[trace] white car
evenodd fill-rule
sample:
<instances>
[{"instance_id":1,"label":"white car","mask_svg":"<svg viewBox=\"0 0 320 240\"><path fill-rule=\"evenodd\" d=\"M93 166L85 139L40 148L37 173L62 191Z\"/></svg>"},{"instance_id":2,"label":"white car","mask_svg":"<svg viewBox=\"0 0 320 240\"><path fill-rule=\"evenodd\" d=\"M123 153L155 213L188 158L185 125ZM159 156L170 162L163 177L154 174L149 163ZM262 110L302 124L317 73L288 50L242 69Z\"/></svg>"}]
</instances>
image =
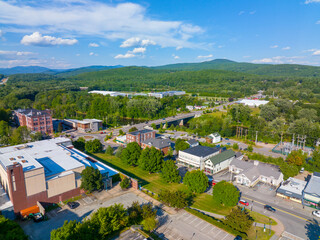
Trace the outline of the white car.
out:
<instances>
[{"instance_id":1,"label":"white car","mask_svg":"<svg viewBox=\"0 0 320 240\"><path fill-rule=\"evenodd\" d=\"M320 218L320 211L314 211L311 213L315 216Z\"/></svg>"}]
</instances>

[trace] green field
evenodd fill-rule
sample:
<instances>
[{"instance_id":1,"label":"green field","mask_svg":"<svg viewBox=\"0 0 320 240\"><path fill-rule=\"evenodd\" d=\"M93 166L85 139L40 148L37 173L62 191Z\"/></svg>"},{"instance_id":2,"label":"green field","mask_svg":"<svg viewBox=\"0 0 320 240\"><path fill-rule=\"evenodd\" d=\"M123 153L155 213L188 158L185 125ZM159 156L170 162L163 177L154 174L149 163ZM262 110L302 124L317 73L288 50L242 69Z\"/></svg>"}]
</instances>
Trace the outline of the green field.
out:
<instances>
[{"instance_id":1,"label":"green field","mask_svg":"<svg viewBox=\"0 0 320 240\"><path fill-rule=\"evenodd\" d=\"M99 160L127 175L138 180L141 187L145 188L155 193L160 193L160 191L165 189L170 190L187 190L187 188L184 184L172 183L167 183L163 181L158 173L149 173L143 170L138 167L129 166L125 164L118 158L114 156L109 156L103 153L93 154ZM218 214L225 215L229 214L232 208L221 207L214 204L213 201L212 196L206 193L202 193L197 195L194 199L194 201L191 207L196 208L201 210ZM254 212L250 212L251 215L255 220L257 222L269 224L269 218L261 214ZM276 221L271 224L276 225Z\"/></svg>"}]
</instances>

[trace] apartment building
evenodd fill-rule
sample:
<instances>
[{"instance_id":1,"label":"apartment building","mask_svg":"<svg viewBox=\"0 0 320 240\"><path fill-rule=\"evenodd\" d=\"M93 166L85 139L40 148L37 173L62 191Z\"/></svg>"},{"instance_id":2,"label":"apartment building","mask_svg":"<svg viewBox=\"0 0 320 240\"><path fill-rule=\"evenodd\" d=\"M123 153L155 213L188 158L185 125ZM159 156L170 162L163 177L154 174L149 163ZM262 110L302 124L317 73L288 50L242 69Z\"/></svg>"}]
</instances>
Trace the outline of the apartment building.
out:
<instances>
[{"instance_id":1,"label":"apartment building","mask_svg":"<svg viewBox=\"0 0 320 240\"><path fill-rule=\"evenodd\" d=\"M154 130L142 129L144 130L140 130L129 133L126 134L126 140L127 144L133 142L137 142L141 147L141 142L146 141L146 140L155 138L155 132Z\"/></svg>"},{"instance_id":2,"label":"apartment building","mask_svg":"<svg viewBox=\"0 0 320 240\"><path fill-rule=\"evenodd\" d=\"M52 134L53 132L52 116L49 110L24 109L19 109L14 111L14 117L19 126L26 126L29 130L34 131L40 132L44 134Z\"/></svg>"},{"instance_id":3,"label":"apartment building","mask_svg":"<svg viewBox=\"0 0 320 240\"><path fill-rule=\"evenodd\" d=\"M19 145L2 148L0 148L0 182L13 205L14 213L18 213L22 210L37 205L37 202L54 203L60 202L80 194L81 177L81 173L87 166L91 166L99 170L104 177L105 185L109 184L109 177L119 172L83 153L73 148L72 142L67 138L56 138Z\"/></svg>"},{"instance_id":4,"label":"apartment building","mask_svg":"<svg viewBox=\"0 0 320 240\"><path fill-rule=\"evenodd\" d=\"M141 147L144 149L148 147L150 147L148 148L154 147L158 150L159 150L164 154L162 155L167 155L172 144L171 140L170 139L152 138L141 142Z\"/></svg>"}]
</instances>

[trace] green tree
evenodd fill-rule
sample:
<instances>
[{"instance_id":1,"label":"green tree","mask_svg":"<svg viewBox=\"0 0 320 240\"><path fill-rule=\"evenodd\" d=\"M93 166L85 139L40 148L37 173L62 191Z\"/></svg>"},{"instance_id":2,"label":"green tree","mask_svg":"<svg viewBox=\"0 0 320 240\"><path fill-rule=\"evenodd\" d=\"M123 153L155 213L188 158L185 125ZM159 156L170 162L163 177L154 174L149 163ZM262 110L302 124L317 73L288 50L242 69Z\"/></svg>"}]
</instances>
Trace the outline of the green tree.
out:
<instances>
[{"instance_id":1,"label":"green tree","mask_svg":"<svg viewBox=\"0 0 320 240\"><path fill-rule=\"evenodd\" d=\"M151 126L155 131L157 128L155 123L152 123Z\"/></svg>"},{"instance_id":2,"label":"green tree","mask_svg":"<svg viewBox=\"0 0 320 240\"><path fill-rule=\"evenodd\" d=\"M253 151L253 149L252 145L249 145L247 148L248 151L251 152Z\"/></svg>"},{"instance_id":3,"label":"green tree","mask_svg":"<svg viewBox=\"0 0 320 240\"><path fill-rule=\"evenodd\" d=\"M236 143L234 143L232 147L234 150L238 150L239 149L239 145Z\"/></svg>"},{"instance_id":4,"label":"green tree","mask_svg":"<svg viewBox=\"0 0 320 240\"><path fill-rule=\"evenodd\" d=\"M121 154L124 148L121 146L119 146L116 151L115 156L119 158L121 158Z\"/></svg>"},{"instance_id":5,"label":"green tree","mask_svg":"<svg viewBox=\"0 0 320 240\"><path fill-rule=\"evenodd\" d=\"M11 144L10 143L10 129L8 123L5 121L0 121L0 144L7 145Z\"/></svg>"},{"instance_id":6,"label":"green tree","mask_svg":"<svg viewBox=\"0 0 320 240\"><path fill-rule=\"evenodd\" d=\"M114 151L114 150L109 144L108 147L106 149L105 154L108 155L112 156Z\"/></svg>"},{"instance_id":7,"label":"green tree","mask_svg":"<svg viewBox=\"0 0 320 240\"><path fill-rule=\"evenodd\" d=\"M129 129L129 133L139 130L135 127L133 127Z\"/></svg>"},{"instance_id":8,"label":"green tree","mask_svg":"<svg viewBox=\"0 0 320 240\"><path fill-rule=\"evenodd\" d=\"M158 221L157 222L156 218L150 217L148 218L147 218L142 221L143 229L147 231L151 231L157 227Z\"/></svg>"},{"instance_id":9,"label":"green tree","mask_svg":"<svg viewBox=\"0 0 320 240\"><path fill-rule=\"evenodd\" d=\"M132 142L128 144L126 148L122 150L121 157L122 161L128 165L132 165L134 166L138 165L138 161L140 157L141 153L141 148L137 142Z\"/></svg>"},{"instance_id":10,"label":"green tree","mask_svg":"<svg viewBox=\"0 0 320 240\"><path fill-rule=\"evenodd\" d=\"M119 135L121 136L125 135L125 134L121 128L119 131Z\"/></svg>"},{"instance_id":11,"label":"green tree","mask_svg":"<svg viewBox=\"0 0 320 240\"><path fill-rule=\"evenodd\" d=\"M259 108L261 108L260 115L263 118L267 121L271 121L275 119L279 116L278 112L278 108L275 105L271 104L265 104L267 105L263 105Z\"/></svg>"},{"instance_id":12,"label":"green tree","mask_svg":"<svg viewBox=\"0 0 320 240\"><path fill-rule=\"evenodd\" d=\"M69 222L66 220L63 225L62 227L55 229L51 231L51 235L50 239L53 240L74 240L78 239L79 235L78 230L79 223L76 220L70 221Z\"/></svg>"},{"instance_id":13,"label":"green tree","mask_svg":"<svg viewBox=\"0 0 320 240\"><path fill-rule=\"evenodd\" d=\"M129 188L131 183L129 178L125 177L124 177L120 183L120 187L123 189L125 189Z\"/></svg>"},{"instance_id":14,"label":"green tree","mask_svg":"<svg viewBox=\"0 0 320 240\"><path fill-rule=\"evenodd\" d=\"M188 186L189 189L193 192L199 193L203 193L208 187L209 186L207 177L202 171L198 170L192 170L194 171L187 172L184 177L183 182L184 184Z\"/></svg>"},{"instance_id":15,"label":"green tree","mask_svg":"<svg viewBox=\"0 0 320 240\"><path fill-rule=\"evenodd\" d=\"M36 132L31 134L30 135L31 141L33 142L42 140L42 136L41 132Z\"/></svg>"},{"instance_id":16,"label":"green tree","mask_svg":"<svg viewBox=\"0 0 320 240\"><path fill-rule=\"evenodd\" d=\"M184 192L180 190L175 191L163 190L162 190L159 195L159 200L167 205L171 207L178 208L183 208L188 206L188 200L189 196Z\"/></svg>"},{"instance_id":17,"label":"green tree","mask_svg":"<svg viewBox=\"0 0 320 240\"><path fill-rule=\"evenodd\" d=\"M103 147L100 141L101 140L95 139L93 140L92 140L85 142L85 150L90 153L97 153L102 152Z\"/></svg>"},{"instance_id":18,"label":"green tree","mask_svg":"<svg viewBox=\"0 0 320 240\"><path fill-rule=\"evenodd\" d=\"M167 160L166 162L165 160L162 166L162 169L160 174L161 176L166 182L171 183L179 183L181 179L181 175L180 177L179 172L178 168L173 160Z\"/></svg>"},{"instance_id":19,"label":"green tree","mask_svg":"<svg viewBox=\"0 0 320 240\"><path fill-rule=\"evenodd\" d=\"M163 155L161 151L153 147L149 148L147 146L142 152L138 162L139 167L143 168L142 169L147 171L151 173L155 172L159 172L161 170L163 162Z\"/></svg>"},{"instance_id":20,"label":"green tree","mask_svg":"<svg viewBox=\"0 0 320 240\"><path fill-rule=\"evenodd\" d=\"M13 130L13 132L11 136L11 143L12 145L16 145L24 143L26 143L28 139L30 132L27 128L26 126L19 126L17 129Z\"/></svg>"},{"instance_id":21,"label":"green tree","mask_svg":"<svg viewBox=\"0 0 320 240\"><path fill-rule=\"evenodd\" d=\"M319 119L318 116L317 111L314 109L310 109L304 108L302 109L297 112L297 116L299 119L306 118L308 121L313 122L317 121Z\"/></svg>"},{"instance_id":22,"label":"green tree","mask_svg":"<svg viewBox=\"0 0 320 240\"><path fill-rule=\"evenodd\" d=\"M279 163L280 171L283 173L284 177L285 180L289 178L289 177L293 177L297 175L299 173L300 167L296 165L287 163L288 162L282 162L280 165Z\"/></svg>"},{"instance_id":23,"label":"green tree","mask_svg":"<svg viewBox=\"0 0 320 240\"><path fill-rule=\"evenodd\" d=\"M126 210L123 206L122 204L115 204L111 206L106 208L100 208L95 212L92 215L90 222L91 223L93 227L93 231L96 230L99 234L101 238L99 239L107 239L107 236L114 232L119 230L128 225L128 215Z\"/></svg>"},{"instance_id":24,"label":"green tree","mask_svg":"<svg viewBox=\"0 0 320 240\"><path fill-rule=\"evenodd\" d=\"M81 188L86 190L90 192L95 191L93 190L98 190L102 189L103 185L102 175L101 174L99 170L89 166L90 167L86 167L81 173L82 180L81 183Z\"/></svg>"},{"instance_id":25,"label":"green tree","mask_svg":"<svg viewBox=\"0 0 320 240\"><path fill-rule=\"evenodd\" d=\"M236 207L238 208L233 208L230 214L226 216L226 218L224 221L225 224L238 231L241 232L247 233L250 229L252 227L253 221L253 220L248 211L245 209L242 210L240 207Z\"/></svg>"},{"instance_id":26,"label":"green tree","mask_svg":"<svg viewBox=\"0 0 320 240\"><path fill-rule=\"evenodd\" d=\"M320 170L320 149L315 149L317 150L314 150L312 155L312 159L308 161L308 166L310 169L310 170L314 172L315 171L319 172Z\"/></svg>"},{"instance_id":27,"label":"green tree","mask_svg":"<svg viewBox=\"0 0 320 240\"><path fill-rule=\"evenodd\" d=\"M85 144L86 142L84 138L82 137L79 138L75 141L73 141L73 144L75 148L81 151L84 151L85 149Z\"/></svg>"},{"instance_id":28,"label":"green tree","mask_svg":"<svg viewBox=\"0 0 320 240\"><path fill-rule=\"evenodd\" d=\"M302 150L297 150L299 151L291 151L291 153L287 156L286 161L290 164L291 164L295 165L300 166L304 164L307 157L307 154L303 153Z\"/></svg>"},{"instance_id":29,"label":"green tree","mask_svg":"<svg viewBox=\"0 0 320 240\"><path fill-rule=\"evenodd\" d=\"M0 239L3 240L26 240L29 238L25 234L23 230L17 222L16 224L16 222L6 218L2 215L0 215Z\"/></svg>"},{"instance_id":30,"label":"green tree","mask_svg":"<svg viewBox=\"0 0 320 240\"><path fill-rule=\"evenodd\" d=\"M181 139L180 138L176 140L175 144L175 148L176 152L178 152L189 148L189 144L185 141L187 140Z\"/></svg>"},{"instance_id":31,"label":"green tree","mask_svg":"<svg viewBox=\"0 0 320 240\"><path fill-rule=\"evenodd\" d=\"M225 181L220 181L222 182L218 182L213 188L213 193L212 191L214 202L216 202L216 203L224 206L228 206L232 207L235 206L238 202L240 195L240 193L236 187L232 184Z\"/></svg>"}]
</instances>

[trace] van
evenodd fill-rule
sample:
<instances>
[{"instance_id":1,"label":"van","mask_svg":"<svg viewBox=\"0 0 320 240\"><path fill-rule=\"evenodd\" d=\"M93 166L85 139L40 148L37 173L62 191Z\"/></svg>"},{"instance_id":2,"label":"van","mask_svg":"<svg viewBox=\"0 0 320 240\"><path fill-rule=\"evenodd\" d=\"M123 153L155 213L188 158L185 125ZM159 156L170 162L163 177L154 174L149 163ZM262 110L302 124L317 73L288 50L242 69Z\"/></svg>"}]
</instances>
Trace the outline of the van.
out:
<instances>
[{"instance_id":1,"label":"van","mask_svg":"<svg viewBox=\"0 0 320 240\"><path fill-rule=\"evenodd\" d=\"M303 166L299 172L302 173L304 172L304 169Z\"/></svg>"}]
</instances>

